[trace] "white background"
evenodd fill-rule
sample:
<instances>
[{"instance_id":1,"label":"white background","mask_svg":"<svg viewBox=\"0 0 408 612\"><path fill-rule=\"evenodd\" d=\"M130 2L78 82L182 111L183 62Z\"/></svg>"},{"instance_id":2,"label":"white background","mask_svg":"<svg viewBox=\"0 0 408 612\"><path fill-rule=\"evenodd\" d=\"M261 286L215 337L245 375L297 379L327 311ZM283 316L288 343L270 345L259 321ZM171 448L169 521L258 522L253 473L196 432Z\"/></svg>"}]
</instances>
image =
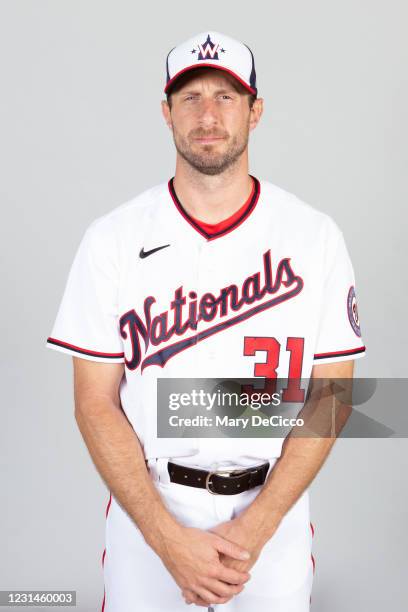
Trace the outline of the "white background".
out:
<instances>
[{"instance_id":1,"label":"white background","mask_svg":"<svg viewBox=\"0 0 408 612\"><path fill-rule=\"evenodd\" d=\"M206 29L218 30L247 43L254 52L260 96L265 99L265 113L251 143L251 172L282 187L332 216L344 233L355 272L360 321L368 356L356 361L356 377L405 377L407 373L406 210L407 73L407 4L401 1L293 1L151 2L74 0L0 1L0 169L2 280L2 385L1 470L2 476L0 589L77 589L79 611L99 609L103 594L101 562L107 492L90 459L73 417L71 359L45 348L75 250L89 222L149 187L173 176L175 148L160 113L167 52L178 43ZM313 612L381 612L392 602L393 612L403 612L408 603L405 585L407 540L406 505L407 440L340 440L312 486L312 518L316 528L314 543L316 565Z\"/></svg>"}]
</instances>

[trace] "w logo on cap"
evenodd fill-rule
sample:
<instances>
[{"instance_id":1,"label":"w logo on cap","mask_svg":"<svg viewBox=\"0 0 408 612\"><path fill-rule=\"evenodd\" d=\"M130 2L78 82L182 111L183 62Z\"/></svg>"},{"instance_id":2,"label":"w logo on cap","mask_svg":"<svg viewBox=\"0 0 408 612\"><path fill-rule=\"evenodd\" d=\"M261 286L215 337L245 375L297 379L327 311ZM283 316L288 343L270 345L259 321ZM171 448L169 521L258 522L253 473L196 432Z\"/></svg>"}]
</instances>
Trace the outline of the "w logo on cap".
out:
<instances>
[{"instance_id":1,"label":"w logo on cap","mask_svg":"<svg viewBox=\"0 0 408 612\"><path fill-rule=\"evenodd\" d=\"M186 73L202 66L207 66L224 71L235 77L238 82L253 95L257 96L256 75L253 55L251 49L245 44L219 32L211 30L206 30L193 36L170 50L166 59L166 84L163 92L169 95L176 81Z\"/></svg>"},{"instance_id":2,"label":"w logo on cap","mask_svg":"<svg viewBox=\"0 0 408 612\"><path fill-rule=\"evenodd\" d=\"M208 35L206 40L204 44L198 44L199 53L196 60L207 60L205 59L219 60L218 52L219 48L219 43L216 44L211 41L210 35ZM219 50L225 54L225 50L222 48ZM196 49L192 49L191 53L196 53Z\"/></svg>"}]
</instances>

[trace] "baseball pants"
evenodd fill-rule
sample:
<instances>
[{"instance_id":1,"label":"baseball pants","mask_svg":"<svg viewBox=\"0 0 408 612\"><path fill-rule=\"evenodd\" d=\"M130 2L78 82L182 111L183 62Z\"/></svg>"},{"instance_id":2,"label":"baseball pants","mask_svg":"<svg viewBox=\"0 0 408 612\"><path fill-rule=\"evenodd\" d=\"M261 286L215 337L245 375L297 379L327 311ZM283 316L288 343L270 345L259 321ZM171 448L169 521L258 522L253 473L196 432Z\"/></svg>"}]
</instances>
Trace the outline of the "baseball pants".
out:
<instances>
[{"instance_id":1,"label":"baseball pants","mask_svg":"<svg viewBox=\"0 0 408 612\"><path fill-rule=\"evenodd\" d=\"M309 497L307 489L285 516L271 539L267 542L255 564L250 570L251 578L245 585L243 591L224 604L214 604L207 609L216 612L309 612L314 569L314 561L311 554L313 533L309 515ZM165 612L184 612L206 608L186 604L179 587L158 556L145 542L141 532L112 495L106 520L106 546L103 557L104 591L103 612ZM252 502L261 490L261 486L232 496L213 495L207 491L170 482L167 470L167 459L149 460L149 472L166 506L179 522L185 526L207 529L237 516Z\"/></svg>"}]
</instances>

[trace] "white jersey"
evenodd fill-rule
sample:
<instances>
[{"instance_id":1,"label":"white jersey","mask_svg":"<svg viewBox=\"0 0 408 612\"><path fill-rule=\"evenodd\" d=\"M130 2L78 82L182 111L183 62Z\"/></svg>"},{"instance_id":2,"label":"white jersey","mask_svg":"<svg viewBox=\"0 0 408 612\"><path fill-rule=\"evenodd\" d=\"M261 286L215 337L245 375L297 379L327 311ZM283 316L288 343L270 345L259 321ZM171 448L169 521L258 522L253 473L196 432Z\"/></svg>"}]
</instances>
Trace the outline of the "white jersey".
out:
<instances>
[{"instance_id":1,"label":"white jersey","mask_svg":"<svg viewBox=\"0 0 408 612\"><path fill-rule=\"evenodd\" d=\"M365 354L357 310L354 272L342 233L332 218L270 182L254 178L254 189L250 204L242 217L214 236L207 235L184 210L175 193L172 180L154 187L92 222L85 232L72 265L59 311L46 346L75 356L100 362L125 364L125 374L120 387L121 405L142 444L146 458L188 456L210 451L229 457L246 456L261 460L280 456L283 439L257 438L160 438L157 434L157 378L290 377L309 378L314 365L358 358Z\"/></svg>"}]
</instances>

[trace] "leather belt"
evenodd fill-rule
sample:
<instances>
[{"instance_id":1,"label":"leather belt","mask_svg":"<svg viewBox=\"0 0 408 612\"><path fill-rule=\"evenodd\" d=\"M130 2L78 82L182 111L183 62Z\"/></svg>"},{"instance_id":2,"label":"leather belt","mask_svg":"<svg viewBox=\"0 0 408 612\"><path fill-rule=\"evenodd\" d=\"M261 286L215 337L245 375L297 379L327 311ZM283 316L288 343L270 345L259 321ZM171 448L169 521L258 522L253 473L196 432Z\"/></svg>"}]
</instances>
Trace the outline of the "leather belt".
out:
<instances>
[{"instance_id":1,"label":"leather belt","mask_svg":"<svg viewBox=\"0 0 408 612\"><path fill-rule=\"evenodd\" d=\"M184 466L168 461L168 470L171 482L188 486L205 489L212 494L231 495L238 494L263 484L265 481L270 464L267 462L259 466L233 470L224 469L219 470L209 471Z\"/></svg>"}]
</instances>

